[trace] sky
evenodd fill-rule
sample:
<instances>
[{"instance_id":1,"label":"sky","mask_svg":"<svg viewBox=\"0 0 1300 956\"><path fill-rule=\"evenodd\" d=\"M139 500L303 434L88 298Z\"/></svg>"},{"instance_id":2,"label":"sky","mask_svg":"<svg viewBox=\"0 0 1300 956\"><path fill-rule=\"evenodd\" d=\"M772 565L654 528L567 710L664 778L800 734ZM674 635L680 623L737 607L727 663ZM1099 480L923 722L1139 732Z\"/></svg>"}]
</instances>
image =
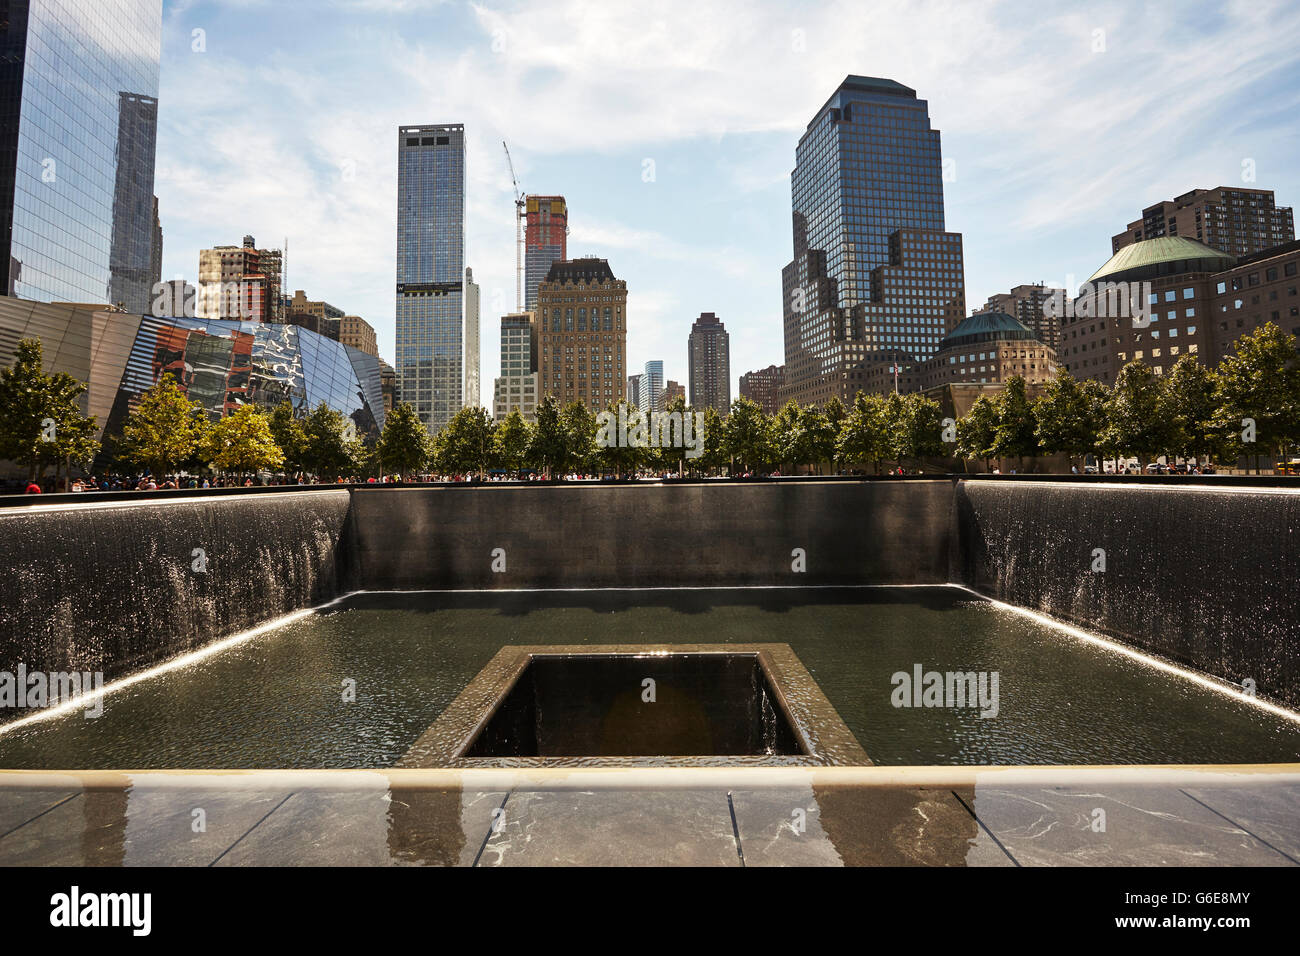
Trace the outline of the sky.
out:
<instances>
[{"instance_id":1,"label":"sky","mask_svg":"<svg viewBox=\"0 0 1300 956\"><path fill-rule=\"evenodd\" d=\"M815 113L848 73L891 78L917 90L942 136L947 229L964 233L967 311L1022 282L1077 286L1110 256L1110 239L1150 205L1199 187L1240 185L1275 190L1280 206L1300 204L1300 4L1283 0L1224 2L977 2L674 0L638 3L549 0L509 3L445 0L165 0L156 181L164 236L163 278L196 278L199 249L255 237L260 248L288 246L285 287L365 317L377 329L381 356L393 361L398 125L464 123L467 137L466 260L482 290L482 403L491 405L492 380L499 372L499 316L515 309L514 194L501 141L506 141L524 192L565 195L570 216L569 256L600 255L628 286L628 366L663 359L666 380L687 381L687 335L700 312L716 312L730 334L733 397L742 372L784 362L780 270L792 257L790 177L797 141Z\"/></svg>"}]
</instances>

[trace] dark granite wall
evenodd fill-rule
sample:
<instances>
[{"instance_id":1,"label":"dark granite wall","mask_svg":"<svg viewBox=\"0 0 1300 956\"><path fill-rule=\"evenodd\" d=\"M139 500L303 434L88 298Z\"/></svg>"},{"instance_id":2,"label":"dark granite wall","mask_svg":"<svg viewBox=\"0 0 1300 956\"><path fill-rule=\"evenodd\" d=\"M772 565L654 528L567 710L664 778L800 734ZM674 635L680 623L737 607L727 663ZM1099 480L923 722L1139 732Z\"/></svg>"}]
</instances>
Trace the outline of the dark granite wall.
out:
<instances>
[{"instance_id":1,"label":"dark granite wall","mask_svg":"<svg viewBox=\"0 0 1300 956\"><path fill-rule=\"evenodd\" d=\"M922 481L559 486L359 490L354 493L352 520L356 588L367 589L657 587L708 586L946 583L950 577L953 482L946 480ZM806 572L792 569L796 547L806 552ZM505 573L493 573L494 550L505 551Z\"/></svg>"},{"instance_id":2,"label":"dark granite wall","mask_svg":"<svg viewBox=\"0 0 1300 956\"><path fill-rule=\"evenodd\" d=\"M0 670L13 673L20 662L30 670L104 672L106 682L194 649L289 612L327 601L340 593L339 554L350 502L347 489L307 493L139 501L128 504L86 502L50 510L0 509ZM203 549L207 572L196 572L194 549Z\"/></svg>"},{"instance_id":3,"label":"dark granite wall","mask_svg":"<svg viewBox=\"0 0 1300 956\"><path fill-rule=\"evenodd\" d=\"M1300 706L1300 493L1276 489L1083 484L982 480L962 482L957 489L957 518L961 555L955 563L968 586L1009 603L1040 611L1236 683L1253 679L1258 695ZM1105 552L1105 571L1094 570L1098 549Z\"/></svg>"}]
</instances>

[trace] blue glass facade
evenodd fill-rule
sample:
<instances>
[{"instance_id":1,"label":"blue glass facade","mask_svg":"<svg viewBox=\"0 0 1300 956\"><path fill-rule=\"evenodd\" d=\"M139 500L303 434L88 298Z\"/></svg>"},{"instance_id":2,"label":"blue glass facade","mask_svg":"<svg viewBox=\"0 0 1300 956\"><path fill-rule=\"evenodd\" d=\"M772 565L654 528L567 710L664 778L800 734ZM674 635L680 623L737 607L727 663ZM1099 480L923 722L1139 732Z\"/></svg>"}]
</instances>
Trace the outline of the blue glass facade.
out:
<instances>
[{"instance_id":1,"label":"blue glass facade","mask_svg":"<svg viewBox=\"0 0 1300 956\"><path fill-rule=\"evenodd\" d=\"M781 398L820 403L833 396L852 398L863 366L901 354L921 359L933 355L942 336L965 317L961 235L945 232L940 132L931 128L927 104L910 89L890 80L848 76L813 119L798 145L791 179L794 259L783 272L786 360L786 381Z\"/></svg>"},{"instance_id":2,"label":"blue glass facade","mask_svg":"<svg viewBox=\"0 0 1300 956\"><path fill-rule=\"evenodd\" d=\"M148 312L153 281L153 199L161 27L161 0L11 0L0 38L0 204L2 292L34 300L121 304L131 312Z\"/></svg>"},{"instance_id":3,"label":"blue glass facade","mask_svg":"<svg viewBox=\"0 0 1300 956\"><path fill-rule=\"evenodd\" d=\"M464 374L464 251L465 169L464 128L460 125L400 127L399 140L395 359L400 400L410 403L433 433L439 431L462 406Z\"/></svg>"}]
</instances>

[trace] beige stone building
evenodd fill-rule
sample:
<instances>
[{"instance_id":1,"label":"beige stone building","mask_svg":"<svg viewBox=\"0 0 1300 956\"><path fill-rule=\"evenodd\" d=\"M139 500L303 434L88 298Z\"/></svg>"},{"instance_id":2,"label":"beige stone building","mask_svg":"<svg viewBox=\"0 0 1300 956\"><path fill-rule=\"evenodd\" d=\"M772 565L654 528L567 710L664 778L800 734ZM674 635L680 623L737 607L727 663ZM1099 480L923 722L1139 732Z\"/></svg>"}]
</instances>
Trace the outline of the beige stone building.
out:
<instances>
[{"instance_id":1,"label":"beige stone building","mask_svg":"<svg viewBox=\"0 0 1300 956\"><path fill-rule=\"evenodd\" d=\"M615 277L606 260L595 257L556 261L538 287L537 320L539 347L538 400L551 396L563 406L577 400L594 413L624 399L626 386L627 292L626 282Z\"/></svg>"}]
</instances>

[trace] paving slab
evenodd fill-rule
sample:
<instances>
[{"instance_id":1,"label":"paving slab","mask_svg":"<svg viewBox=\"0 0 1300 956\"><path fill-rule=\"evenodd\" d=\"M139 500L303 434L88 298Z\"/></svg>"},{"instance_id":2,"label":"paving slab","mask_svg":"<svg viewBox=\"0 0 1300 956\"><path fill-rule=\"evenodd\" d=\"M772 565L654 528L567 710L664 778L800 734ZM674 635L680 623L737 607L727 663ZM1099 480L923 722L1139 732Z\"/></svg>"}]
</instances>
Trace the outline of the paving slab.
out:
<instances>
[{"instance_id":1,"label":"paving slab","mask_svg":"<svg viewBox=\"0 0 1300 956\"><path fill-rule=\"evenodd\" d=\"M480 866L516 865L637 866L740 866L740 862L725 790L681 790L653 791L514 791L506 803L498 825L487 841L479 861Z\"/></svg>"},{"instance_id":2,"label":"paving slab","mask_svg":"<svg viewBox=\"0 0 1300 956\"><path fill-rule=\"evenodd\" d=\"M1096 788L1017 787L1004 789L979 787L971 805L978 817L1021 865L1060 866L1252 866L1284 864L1288 862L1265 844L1171 786L1108 785ZM1242 795L1253 800L1253 790Z\"/></svg>"}]
</instances>

